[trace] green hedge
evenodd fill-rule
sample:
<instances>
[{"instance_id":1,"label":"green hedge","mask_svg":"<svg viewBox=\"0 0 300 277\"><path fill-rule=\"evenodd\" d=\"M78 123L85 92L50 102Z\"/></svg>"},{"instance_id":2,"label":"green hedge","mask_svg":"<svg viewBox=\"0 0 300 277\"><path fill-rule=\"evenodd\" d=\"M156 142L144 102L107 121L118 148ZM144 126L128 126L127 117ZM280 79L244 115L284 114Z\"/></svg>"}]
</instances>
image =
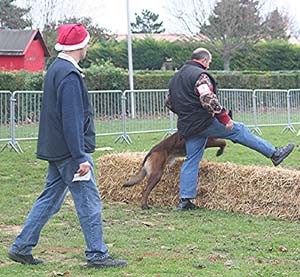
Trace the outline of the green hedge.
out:
<instances>
[{"instance_id":1,"label":"green hedge","mask_svg":"<svg viewBox=\"0 0 300 277\"><path fill-rule=\"evenodd\" d=\"M218 84L218 88L268 89L291 89L300 88L300 71L280 71L276 72L250 71L234 71L230 72L220 71L209 71L216 79ZM129 89L128 75L127 70L106 65L100 66L92 66L84 71L87 84L89 90L124 90ZM0 74L0 90L8 90L12 91L21 90L42 90L43 76L43 72L36 73L32 73L24 71L10 72L2 72ZM134 73L134 89L166 89L169 81L175 72L173 71L149 71L138 71Z\"/></svg>"},{"instance_id":2,"label":"green hedge","mask_svg":"<svg viewBox=\"0 0 300 277\"><path fill-rule=\"evenodd\" d=\"M140 70L160 70L166 58L171 58L173 68L179 68L185 60L191 59L191 53L197 48L202 47L211 48L206 44L193 41L179 41L171 42L164 40L156 40L152 38L147 38L143 39L133 39L132 46L133 68ZM124 69L128 68L128 51L127 40L120 41L122 42L110 41L98 43L89 48L86 60L83 63L84 67L88 67L93 64L98 65L102 64L108 61L117 67L120 67ZM211 49L211 52L213 56L213 62L211 65L211 69L223 69L223 61L219 54Z\"/></svg>"},{"instance_id":3,"label":"green hedge","mask_svg":"<svg viewBox=\"0 0 300 277\"><path fill-rule=\"evenodd\" d=\"M40 90L42 89L43 77L43 72L33 73L34 72L22 71L14 71L8 72L4 71L0 71L0 90L8 90L12 92L18 90L24 91L25 90Z\"/></svg>"},{"instance_id":4,"label":"green hedge","mask_svg":"<svg viewBox=\"0 0 300 277\"><path fill-rule=\"evenodd\" d=\"M85 79L89 90L123 90L123 89L128 87L128 80L126 71L123 69L105 65L102 65L98 66L92 66L84 71Z\"/></svg>"},{"instance_id":5,"label":"green hedge","mask_svg":"<svg viewBox=\"0 0 300 277\"><path fill-rule=\"evenodd\" d=\"M211 71L211 74L216 78L219 88L231 88L254 89L293 89L300 88L300 71L283 72L248 72L239 71L241 72L229 72Z\"/></svg>"},{"instance_id":6,"label":"green hedge","mask_svg":"<svg viewBox=\"0 0 300 277\"><path fill-rule=\"evenodd\" d=\"M132 46L133 68L137 70L160 70L166 58L171 58L173 68L179 68L184 61L191 58L191 54L197 47L204 47L210 50L213 58L210 67L211 70L223 70L224 64L223 57L210 46L203 42L195 41L179 41L171 42L164 40L155 40L152 38L147 38L143 39L133 39ZM251 70L267 71L288 70L300 70L300 49L299 45L292 44L287 41L265 41L256 44L240 51L231 59L230 69L234 71ZM87 58L84 63L84 67L88 67L92 64L98 65L107 61L111 62L115 67L128 68L127 51L127 41L115 42L117 41L106 41L94 45L89 49Z\"/></svg>"},{"instance_id":7,"label":"green hedge","mask_svg":"<svg viewBox=\"0 0 300 277\"><path fill-rule=\"evenodd\" d=\"M231 68L237 70L258 70L265 71L296 70L300 70L300 46L283 41L269 41L267 42L261 42L255 45L244 51L240 51L238 55L232 60Z\"/></svg>"}]
</instances>

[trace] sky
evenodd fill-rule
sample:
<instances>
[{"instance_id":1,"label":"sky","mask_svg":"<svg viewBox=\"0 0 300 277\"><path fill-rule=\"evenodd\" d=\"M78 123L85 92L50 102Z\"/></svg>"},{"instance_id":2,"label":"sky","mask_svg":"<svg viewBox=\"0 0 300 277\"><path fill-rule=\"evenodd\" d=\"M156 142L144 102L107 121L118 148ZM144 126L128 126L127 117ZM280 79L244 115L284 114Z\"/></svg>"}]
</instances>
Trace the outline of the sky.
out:
<instances>
[{"instance_id":1,"label":"sky","mask_svg":"<svg viewBox=\"0 0 300 277\"><path fill-rule=\"evenodd\" d=\"M89 15L102 27L106 27L114 33L127 33L127 6L126 4L127 0L81 0L86 4L81 6L86 6L82 10L83 13L87 13ZM135 22L135 13L140 14L143 9L147 9L155 13L159 14L159 19L165 23L163 25L166 29L166 33L174 33L182 31L178 26L174 17L170 15L170 7L168 7L169 0L129 0L130 22ZM299 13L300 9L300 0L266 0L265 9L268 11L272 10L276 7L278 7L280 11L287 11L296 24L300 28L300 17Z\"/></svg>"},{"instance_id":2,"label":"sky","mask_svg":"<svg viewBox=\"0 0 300 277\"><path fill-rule=\"evenodd\" d=\"M91 17L95 23L102 27L106 28L113 33L126 34L128 29L127 18L127 0L53 0L60 2L61 6L60 12L67 14L75 15L80 17L85 16ZM166 30L165 33L182 33L183 29L176 21L175 17L170 14L171 7L170 6L170 2L183 3L188 3L189 0L129 0L130 22L135 22L135 13L141 15L143 9L147 9L154 13L159 14L159 20L163 22L163 26ZM275 7L278 7L280 11L286 11L293 20L295 25L300 29L300 17L299 13L300 9L300 0L258 0L265 2L265 10L268 12L272 11ZM49 0L15 0L17 4L22 4L26 6L26 2L38 3L49 2ZM216 0L201 0L207 5L214 2ZM192 9L188 6L191 11Z\"/></svg>"},{"instance_id":3,"label":"sky","mask_svg":"<svg viewBox=\"0 0 300 277\"><path fill-rule=\"evenodd\" d=\"M105 27L112 31L113 33L126 34L128 26L127 21L127 0L101 0L95 1L91 0L82 0L85 2L90 2L94 6L92 9L86 5L84 9L83 7L82 13L86 13L90 15L100 27ZM159 14L159 20L164 21L164 28L168 27L169 32L173 32L172 24L170 21L170 17L167 12L167 6L165 0L129 0L130 22L135 22L135 13L140 15L143 9L147 9L154 13Z\"/></svg>"}]
</instances>

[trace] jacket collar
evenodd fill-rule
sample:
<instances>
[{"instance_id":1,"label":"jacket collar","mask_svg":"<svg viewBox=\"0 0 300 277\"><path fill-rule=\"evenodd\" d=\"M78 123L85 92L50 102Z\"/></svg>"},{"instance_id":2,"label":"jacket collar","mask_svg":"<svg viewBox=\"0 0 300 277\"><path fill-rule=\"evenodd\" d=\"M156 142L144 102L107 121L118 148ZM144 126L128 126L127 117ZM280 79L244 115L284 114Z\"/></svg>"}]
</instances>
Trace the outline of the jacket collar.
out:
<instances>
[{"instance_id":1,"label":"jacket collar","mask_svg":"<svg viewBox=\"0 0 300 277\"><path fill-rule=\"evenodd\" d=\"M81 68L75 60L70 56L62 52L61 51L58 55L58 59L59 58L66 60L70 62L78 69L81 74L83 70Z\"/></svg>"},{"instance_id":2,"label":"jacket collar","mask_svg":"<svg viewBox=\"0 0 300 277\"><path fill-rule=\"evenodd\" d=\"M198 60L192 59L194 60L188 60L187 59L186 64L188 64L194 65L200 67L205 70L208 69Z\"/></svg>"}]
</instances>

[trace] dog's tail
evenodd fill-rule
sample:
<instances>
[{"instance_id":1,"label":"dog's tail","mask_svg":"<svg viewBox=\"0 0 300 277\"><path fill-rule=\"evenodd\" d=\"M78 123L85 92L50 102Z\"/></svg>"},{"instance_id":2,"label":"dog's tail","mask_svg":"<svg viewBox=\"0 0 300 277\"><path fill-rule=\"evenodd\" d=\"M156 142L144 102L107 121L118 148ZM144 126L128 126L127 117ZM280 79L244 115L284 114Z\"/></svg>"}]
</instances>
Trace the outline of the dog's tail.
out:
<instances>
[{"instance_id":1,"label":"dog's tail","mask_svg":"<svg viewBox=\"0 0 300 277\"><path fill-rule=\"evenodd\" d=\"M146 174L147 174L145 169L144 166L142 166L138 173L132 176L127 182L123 184L123 187L128 187L133 186L137 184L143 180L145 178Z\"/></svg>"}]
</instances>

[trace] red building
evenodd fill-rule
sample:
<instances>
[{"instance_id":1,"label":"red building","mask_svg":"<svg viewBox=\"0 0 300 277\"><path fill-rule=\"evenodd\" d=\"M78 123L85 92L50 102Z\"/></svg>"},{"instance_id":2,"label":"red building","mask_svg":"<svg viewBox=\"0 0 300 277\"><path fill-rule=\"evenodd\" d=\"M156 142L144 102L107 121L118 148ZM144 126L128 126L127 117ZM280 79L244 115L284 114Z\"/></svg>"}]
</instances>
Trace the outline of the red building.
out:
<instances>
[{"instance_id":1,"label":"red building","mask_svg":"<svg viewBox=\"0 0 300 277\"><path fill-rule=\"evenodd\" d=\"M0 70L10 71L15 70L40 71L45 69L45 57L51 57L48 49L39 30L0 30Z\"/></svg>"}]
</instances>

